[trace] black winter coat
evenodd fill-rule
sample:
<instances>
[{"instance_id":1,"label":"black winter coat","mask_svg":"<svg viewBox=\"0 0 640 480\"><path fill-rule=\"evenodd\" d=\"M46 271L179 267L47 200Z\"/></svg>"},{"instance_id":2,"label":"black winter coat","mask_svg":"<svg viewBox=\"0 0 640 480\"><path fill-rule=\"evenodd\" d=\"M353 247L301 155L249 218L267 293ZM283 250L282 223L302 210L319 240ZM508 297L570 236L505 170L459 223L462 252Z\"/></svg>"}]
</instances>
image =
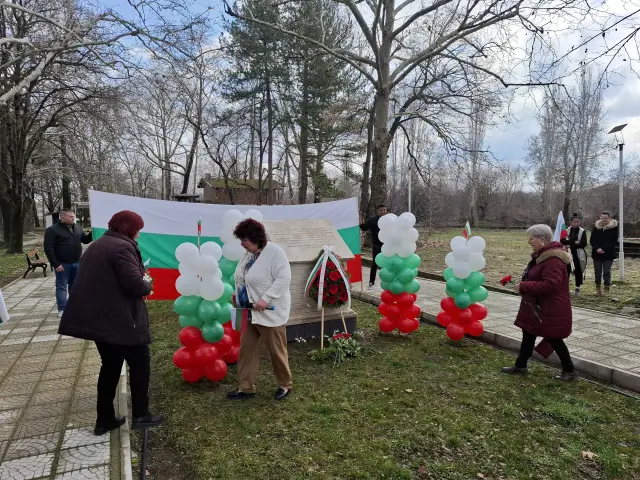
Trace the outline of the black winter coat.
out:
<instances>
[{"instance_id":1,"label":"black winter coat","mask_svg":"<svg viewBox=\"0 0 640 480\"><path fill-rule=\"evenodd\" d=\"M59 334L95 341L119 345L145 345L151 343L148 312L143 298L151 293L151 284L143 279L144 269L137 243L125 236L108 230L104 235L90 246L81 259L79 272L60 323Z\"/></svg>"},{"instance_id":2,"label":"black winter coat","mask_svg":"<svg viewBox=\"0 0 640 480\"><path fill-rule=\"evenodd\" d=\"M619 235L618 222L615 220L611 220L605 227L599 219L595 224L591 235L590 244L592 248L592 258L595 260L613 260L616 256L615 250L619 240ZM605 253L601 254L596 251L601 248Z\"/></svg>"},{"instance_id":3,"label":"black winter coat","mask_svg":"<svg viewBox=\"0 0 640 480\"><path fill-rule=\"evenodd\" d=\"M60 222L58 222L45 230L44 251L50 264L55 268L64 263L78 263L82 255L82 244L89 244L92 240L92 233L85 233L82 228L74 224L70 228Z\"/></svg>"},{"instance_id":4,"label":"black winter coat","mask_svg":"<svg viewBox=\"0 0 640 480\"><path fill-rule=\"evenodd\" d=\"M382 244L379 239L379 231L378 222L381 216L373 216L368 219L363 223L359 225L360 229L364 231L370 230L372 240L372 244L376 246L381 246Z\"/></svg>"}]
</instances>

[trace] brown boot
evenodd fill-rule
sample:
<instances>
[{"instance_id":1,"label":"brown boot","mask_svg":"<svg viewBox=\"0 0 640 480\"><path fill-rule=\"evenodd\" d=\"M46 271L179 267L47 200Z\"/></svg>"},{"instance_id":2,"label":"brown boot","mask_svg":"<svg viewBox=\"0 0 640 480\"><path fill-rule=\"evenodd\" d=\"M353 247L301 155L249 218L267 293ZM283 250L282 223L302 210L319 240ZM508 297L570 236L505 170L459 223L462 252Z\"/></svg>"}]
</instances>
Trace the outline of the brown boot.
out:
<instances>
[{"instance_id":1,"label":"brown boot","mask_svg":"<svg viewBox=\"0 0 640 480\"><path fill-rule=\"evenodd\" d=\"M599 296L603 295L602 294L602 290L601 285L596 284L596 294Z\"/></svg>"},{"instance_id":2,"label":"brown boot","mask_svg":"<svg viewBox=\"0 0 640 480\"><path fill-rule=\"evenodd\" d=\"M607 295L610 293L610 287L609 285L605 285L604 288L604 294Z\"/></svg>"}]
</instances>

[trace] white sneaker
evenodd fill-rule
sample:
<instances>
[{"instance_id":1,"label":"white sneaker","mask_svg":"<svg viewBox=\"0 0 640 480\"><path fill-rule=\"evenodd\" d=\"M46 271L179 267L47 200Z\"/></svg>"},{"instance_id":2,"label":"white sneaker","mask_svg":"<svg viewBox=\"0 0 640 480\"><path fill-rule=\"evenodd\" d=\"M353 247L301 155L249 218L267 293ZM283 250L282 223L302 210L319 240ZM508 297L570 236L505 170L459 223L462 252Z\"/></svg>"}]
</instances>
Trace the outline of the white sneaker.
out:
<instances>
[{"instance_id":1,"label":"white sneaker","mask_svg":"<svg viewBox=\"0 0 640 480\"><path fill-rule=\"evenodd\" d=\"M61 318L62 318L63 314L63 311L58 311L58 317Z\"/></svg>"}]
</instances>

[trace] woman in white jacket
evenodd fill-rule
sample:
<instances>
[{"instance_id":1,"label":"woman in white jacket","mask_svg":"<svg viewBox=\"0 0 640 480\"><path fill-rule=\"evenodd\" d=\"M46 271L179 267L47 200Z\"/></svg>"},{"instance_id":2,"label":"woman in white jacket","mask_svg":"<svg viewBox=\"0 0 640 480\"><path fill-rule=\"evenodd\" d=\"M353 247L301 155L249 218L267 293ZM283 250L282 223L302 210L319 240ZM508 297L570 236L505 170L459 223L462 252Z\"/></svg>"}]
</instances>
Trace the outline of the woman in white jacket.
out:
<instances>
[{"instance_id":1,"label":"woman in white jacket","mask_svg":"<svg viewBox=\"0 0 640 480\"><path fill-rule=\"evenodd\" d=\"M239 308L251 308L247 330L241 335L239 358L237 366L239 385L238 389L227 394L228 399L234 400L254 398L260 359L260 346L264 342L270 354L275 376L279 386L274 395L275 400L282 400L292 392L292 379L288 361L286 326L289 316L291 305L290 291L291 271L287 256L279 245L267 241L265 229L261 223L250 218L239 223L234 230L234 235L240 240L246 252L238 264L235 272L236 290L233 303Z\"/></svg>"}]
</instances>

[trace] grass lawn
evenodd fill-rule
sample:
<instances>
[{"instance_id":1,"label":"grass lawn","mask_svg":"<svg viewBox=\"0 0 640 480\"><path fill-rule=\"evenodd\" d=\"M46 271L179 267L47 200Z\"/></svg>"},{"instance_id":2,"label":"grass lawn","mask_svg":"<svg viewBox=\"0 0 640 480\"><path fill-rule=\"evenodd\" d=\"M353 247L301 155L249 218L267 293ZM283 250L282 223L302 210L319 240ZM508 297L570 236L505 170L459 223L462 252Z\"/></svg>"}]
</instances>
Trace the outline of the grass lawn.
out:
<instances>
[{"instance_id":1,"label":"grass lawn","mask_svg":"<svg viewBox=\"0 0 640 480\"><path fill-rule=\"evenodd\" d=\"M573 479L640 479L640 406L638 401L586 381L563 384L552 380L553 370L541 364L532 364L529 377L508 377L499 373L500 367L513 363L513 356L481 344L464 341L454 346L437 327L423 326L411 336L382 336L377 333L378 312L372 305L355 303L367 353L338 366L314 363L307 355L314 345L289 345L290 361L294 379L294 394L281 404L272 400L275 384L267 358L263 357L257 398L243 402L228 402L224 394L236 386L235 366L220 385L205 383L193 386L184 383L171 360L178 346L179 323L168 302L150 302L153 335L151 396L153 410L166 415L166 426L151 433L149 478L163 480L251 479Z\"/></svg>"}]
</instances>

